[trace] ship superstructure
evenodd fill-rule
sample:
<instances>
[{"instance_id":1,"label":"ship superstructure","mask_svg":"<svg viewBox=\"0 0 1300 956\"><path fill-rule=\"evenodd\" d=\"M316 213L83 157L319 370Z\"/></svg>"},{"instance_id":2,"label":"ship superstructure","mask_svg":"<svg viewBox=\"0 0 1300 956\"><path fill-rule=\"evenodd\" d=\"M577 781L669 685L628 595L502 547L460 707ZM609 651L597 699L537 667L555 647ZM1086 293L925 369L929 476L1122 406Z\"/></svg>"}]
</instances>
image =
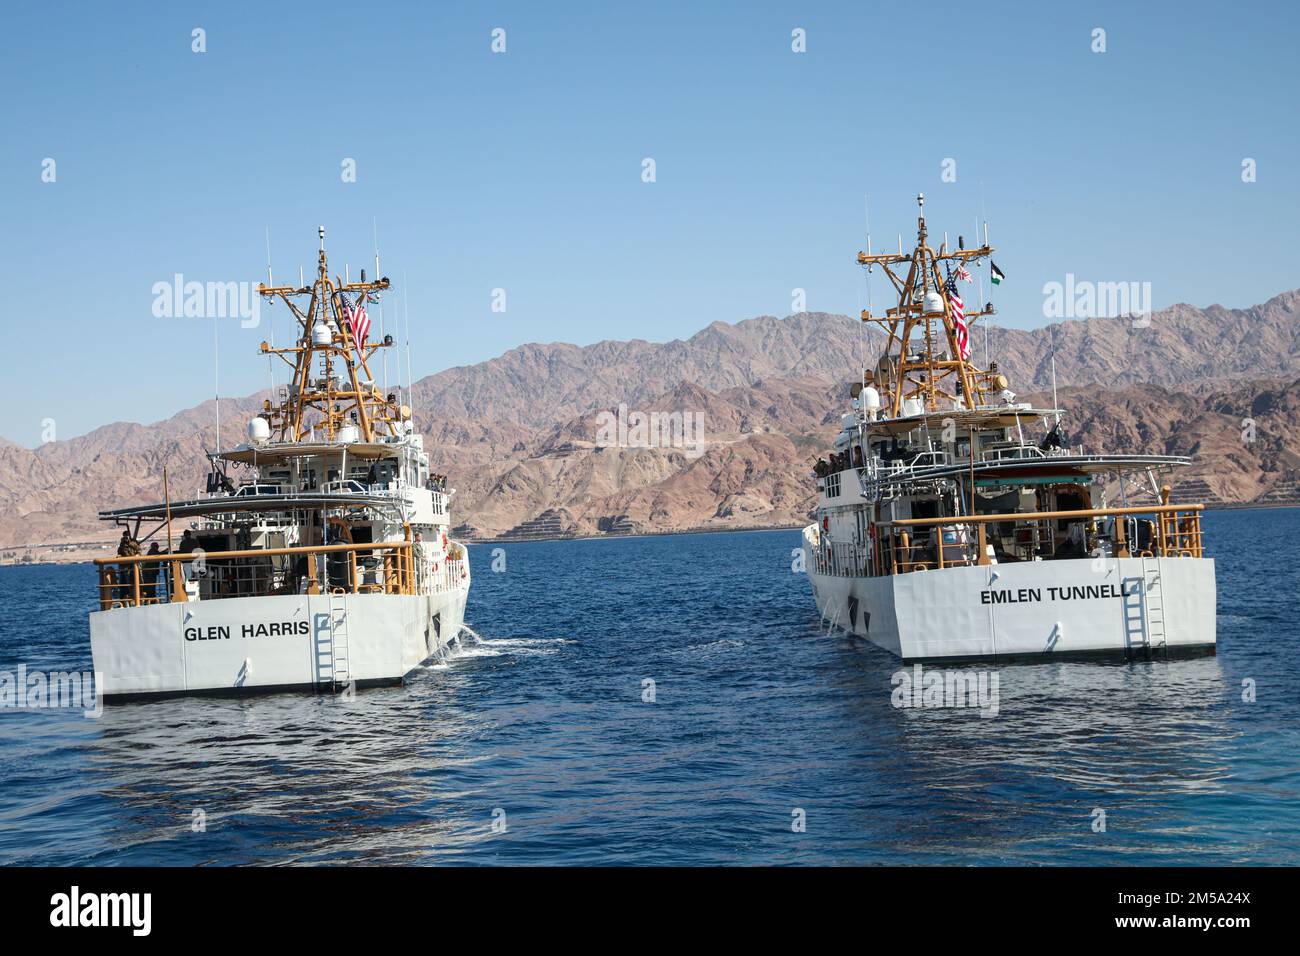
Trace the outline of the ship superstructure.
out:
<instances>
[{"instance_id":1,"label":"ship superstructure","mask_svg":"<svg viewBox=\"0 0 1300 956\"><path fill-rule=\"evenodd\" d=\"M126 528L118 558L99 559L99 610L90 614L94 664L108 697L277 688L336 690L398 681L460 636L470 577L466 548L449 538L451 495L445 477L434 473L409 406L378 386L369 364L378 350L394 346L391 335L370 342L365 306L391 287L388 278L348 282L329 275L323 229L315 280L298 287L260 285L259 294L287 306L298 328L293 346L277 348L263 341L260 351L289 365L292 377L249 423L246 443L209 456L206 486L193 498L101 512L101 517ZM158 553L143 552L153 542Z\"/></svg>"},{"instance_id":2,"label":"ship superstructure","mask_svg":"<svg viewBox=\"0 0 1300 956\"><path fill-rule=\"evenodd\" d=\"M1070 445L1062 410L1020 402L995 361L980 369L970 357L974 323L994 313L991 305L964 311L958 284L994 252L987 242L977 248L931 248L920 195L917 242L911 253L858 255L859 265L884 271L897 293L897 304L878 316L864 309L861 318L882 328L888 337L882 356L852 387L833 452L815 467L818 497L815 522L802 533L807 567L818 607L826 624L860 635L908 660L991 659L1096 654L1136 657L1213 650L1215 643L1215 581L1213 560L1204 556L1199 504L1172 504L1164 477L1190 459L1162 454L1100 454Z\"/></svg>"}]
</instances>

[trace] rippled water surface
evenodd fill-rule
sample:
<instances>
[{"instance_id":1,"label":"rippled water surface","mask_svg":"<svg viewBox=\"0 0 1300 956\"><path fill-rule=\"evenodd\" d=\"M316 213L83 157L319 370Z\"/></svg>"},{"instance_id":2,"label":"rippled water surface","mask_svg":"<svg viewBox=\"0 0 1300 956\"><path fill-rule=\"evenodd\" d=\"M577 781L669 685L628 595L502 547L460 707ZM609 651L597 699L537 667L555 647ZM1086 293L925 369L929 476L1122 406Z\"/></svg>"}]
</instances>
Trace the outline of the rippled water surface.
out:
<instances>
[{"instance_id":1,"label":"rippled water surface","mask_svg":"<svg viewBox=\"0 0 1300 956\"><path fill-rule=\"evenodd\" d=\"M975 709L895 709L890 702L896 659L870 645L821 631L805 576L791 572L794 531L504 545L505 573L491 572L493 545L470 548L476 576L467 618L484 638L397 688L363 691L353 699L307 695L172 700L110 707L98 721L67 711L0 711L0 864L487 863L543 864L970 863L1180 864L1300 862L1300 577L1289 549L1300 537L1300 510L1213 512L1204 519L1219 579L1219 655L1190 661L1126 664L1065 663L1001 667L999 714L983 719ZM90 669L86 615L95 589L90 566L0 568L0 671ZM1257 700L1243 701L1243 682L1253 682ZM654 702L642 701L646 679L654 680ZM800 809L807 831L791 830Z\"/></svg>"}]
</instances>

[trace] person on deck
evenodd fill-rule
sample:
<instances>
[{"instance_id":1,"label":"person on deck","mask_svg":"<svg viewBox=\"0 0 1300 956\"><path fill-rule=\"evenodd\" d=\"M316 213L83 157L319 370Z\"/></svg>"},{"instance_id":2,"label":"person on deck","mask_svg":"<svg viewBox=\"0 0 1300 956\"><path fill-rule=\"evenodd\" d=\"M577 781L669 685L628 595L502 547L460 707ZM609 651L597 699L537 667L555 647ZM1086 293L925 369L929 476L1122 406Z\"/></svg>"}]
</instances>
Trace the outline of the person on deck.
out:
<instances>
[{"instance_id":1,"label":"person on deck","mask_svg":"<svg viewBox=\"0 0 1300 956\"><path fill-rule=\"evenodd\" d=\"M314 560L314 557L310 559L307 555L299 555L295 561L293 567L289 593L305 593L305 584L310 569L309 560Z\"/></svg>"},{"instance_id":2,"label":"person on deck","mask_svg":"<svg viewBox=\"0 0 1300 956\"><path fill-rule=\"evenodd\" d=\"M416 576L416 585L417 591L422 592L424 582L427 576L428 553L420 532L416 532L414 536L413 554Z\"/></svg>"},{"instance_id":3,"label":"person on deck","mask_svg":"<svg viewBox=\"0 0 1300 956\"><path fill-rule=\"evenodd\" d=\"M117 551L118 557L136 556L141 554L139 543L130 534L129 530L124 530L121 537Z\"/></svg>"},{"instance_id":4,"label":"person on deck","mask_svg":"<svg viewBox=\"0 0 1300 956\"><path fill-rule=\"evenodd\" d=\"M161 567L161 561L152 561L142 565L142 601L147 602L155 602L158 598L158 578ZM147 553L151 556L160 555L161 551L156 541L151 544Z\"/></svg>"},{"instance_id":5,"label":"person on deck","mask_svg":"<svg viewBox=\"0 0 1300 956\"><path fill-rule=\"evenodd\" d=\"M117 590L117 600L125 602L134 598L134 573L131 562L124 562L119 564L117 577L120 585ZM142 554L138 541L131 536L129 530L124 530L118 546L117 553L118 557L133 557Z\"/></svg>"},{"instance_id":6,"label":"person on deck","mask_svg":"<svg viewBox=\"0 0 1300 956\"><path fill-rule=\"evenodd\" d=\"M197 540L193 535L191 530L186 529L183 534L176 553L185 554L192 554L199 551L199 558L185 563L182 567L184 577L187 582L195 582L200 578L206 576L206 568L202 560L203 553Z\"/></svg>"}]
</instances>

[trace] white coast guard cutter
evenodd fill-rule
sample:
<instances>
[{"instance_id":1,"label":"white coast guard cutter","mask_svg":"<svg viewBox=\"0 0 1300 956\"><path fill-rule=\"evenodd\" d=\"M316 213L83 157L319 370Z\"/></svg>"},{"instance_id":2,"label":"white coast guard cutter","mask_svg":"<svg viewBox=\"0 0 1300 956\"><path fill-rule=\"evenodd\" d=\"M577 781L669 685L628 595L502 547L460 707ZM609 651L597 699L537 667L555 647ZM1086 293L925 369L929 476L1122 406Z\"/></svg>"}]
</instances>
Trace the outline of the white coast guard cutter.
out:
<instances>
[{"instance_id":1,"label":"white coast guard cutter","mask_svg":"<svg viewBox=\"0 0 1300 956\"><path fill-rule=\"evenodd\" d=\"M1160 454L1090 454L1069 445L1059 410L1017 402L996 362L981 370L970 359L969 324L994 310L963 313L956 281L969 275L965 268L991 256L991 247L932 250L928 244L922 196L917 242L911 254L858 255L859 264L884 270L898 294L897 305L881 316L861 315L885 328L889 341L879 363L849 390L852 400L830 458L818 461L816 522L803 531L803 547L813 593L824 622L861 636L907 660L1054 658L1065 655L1167 656L1183 652L1214 652L1216 638L1215 567L1203 550L1199 504L1173 505L1157 477L1190 461ZM1121 497L1118 507L1107 503L1108 486ZM1149 504L1127 500L1141 492Z\"/></svg>"},{"instance_id":2,"label":"white coast guard cutter","mask_svg":"<svg viewBox=\"0 0 1300 956\"><path fill-rule=\"evenodd\" d=\"M196 498L102 512L101 517L124 526L142 544L165 542L163 553L99 559L99 609L89 615L94 664L107 697L282 689L337 689L397 682L460 635L470 580L466 549L448 538L450 496L444 476L432 474L421 436L414 432L410 408L377 387L368 365L376 350L392 346L392 337L367 342L363 303L391 286L387 278L349 283L328 277L323 228L315 283L300 288L260 286L261 296L284 301L298 322L298 342L287 349L261 345L262 353L282 358L292 369L291 382L249 423L248 443L211 457L206 490Z\"/></svg>"}]
</instances>

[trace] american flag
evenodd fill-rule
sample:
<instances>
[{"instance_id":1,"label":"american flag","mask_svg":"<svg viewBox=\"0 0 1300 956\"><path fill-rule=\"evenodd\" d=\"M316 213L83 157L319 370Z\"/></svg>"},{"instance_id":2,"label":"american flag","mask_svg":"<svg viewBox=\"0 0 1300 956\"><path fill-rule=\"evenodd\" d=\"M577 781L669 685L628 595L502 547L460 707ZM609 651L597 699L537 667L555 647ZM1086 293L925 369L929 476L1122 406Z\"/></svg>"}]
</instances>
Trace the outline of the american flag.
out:
<instances>
[{"instance_id":1,"label":"american flag","mask_svg":"<svg viewBox=\"0 0 1300 956\"><path fill-rule=\"evenodd\" d=\"M363 348L370 326L370 321L364 307L365 295L358 295L357 303L353 306L348 306L345 299L345 313L350 329L352 337L358 349Z\"/></svg>"},{"instance_id":2,"label":"american flag","mask_svg":"<svg viewBox=\"0 0 1300 956\"><path fill-rule=\"evenodd\" d=\"M974 282L969 271L965 269L964 265L958 264L955 272L956 278L969 282Z\"/></svg>"},{"instance_id":3,"label":"american flag","mask_svg":"<svg viewBox=\"0 0 1300 956\"><path fill-rule=\"evenodd\" d=\"M955 275L948 277L945 288L950 305L953 319L955 336L961 359L966 361L970 356L970 350L967 324L964 315L964 305L958 291Z\"/></svg>"}]
</instances>

